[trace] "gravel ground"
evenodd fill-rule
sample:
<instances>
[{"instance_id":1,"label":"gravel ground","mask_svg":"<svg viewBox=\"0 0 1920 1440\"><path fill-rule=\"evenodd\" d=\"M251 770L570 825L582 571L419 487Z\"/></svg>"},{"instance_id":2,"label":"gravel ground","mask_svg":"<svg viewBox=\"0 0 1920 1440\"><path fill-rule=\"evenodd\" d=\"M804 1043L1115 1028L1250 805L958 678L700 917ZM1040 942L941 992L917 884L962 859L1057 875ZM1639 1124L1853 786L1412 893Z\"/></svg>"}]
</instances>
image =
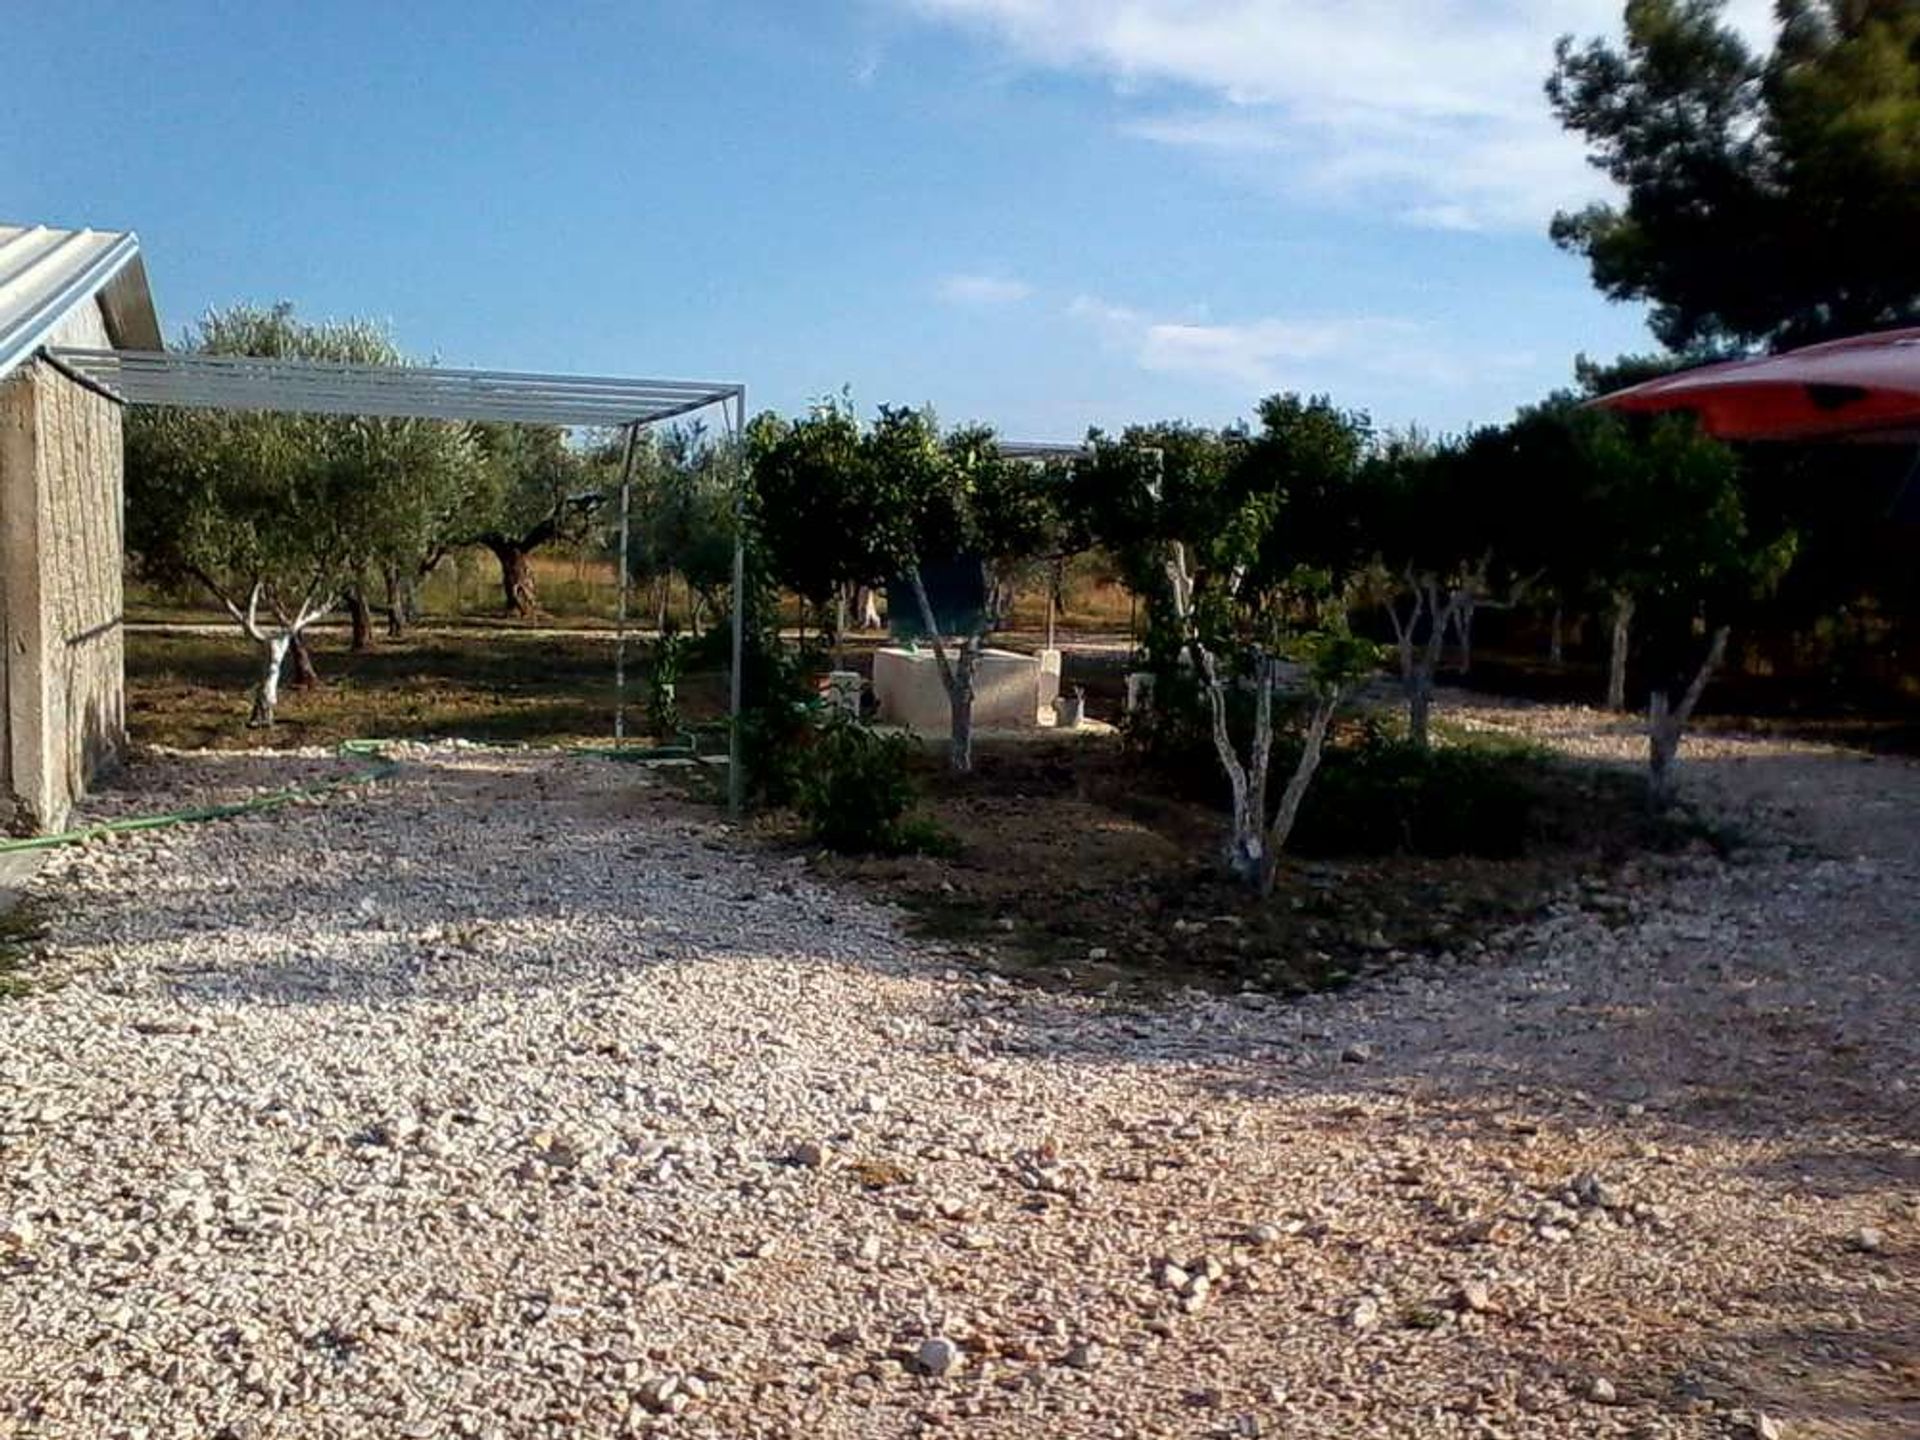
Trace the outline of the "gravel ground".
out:
<instances>
[{"instance_id":1,"label":"gravel ground","mask_svg":"<svg viewBox=\"0 0 1920 1440\"><path fill-rule=\"evenodd\" d=\"M66 983L0 1005L0 1433L28 1436L1174 1436L1909 1437L1920 1434L1920 1137L1910 1086L1920 1042L1920 769L1815 750L1721 739L1690 752L1689 784L1757 840L1742 864L1678 855L1576 896L1472 962L1436 964L1303 1004L1192 994L1145 1012L1013 987L972 958L902 941L890 916L732 844L723 828L630 769L584 760L411 747L397 779L272 816L152 834L57 856L33 884L55 915L44 969ZM225 755L158 759L92 812L155 808L283 782L287 761ZM1484 707L1474 722L1522 727L1602 762L1634 754L1634 738L1588 712Z\"/></svg>"}]
</instances>

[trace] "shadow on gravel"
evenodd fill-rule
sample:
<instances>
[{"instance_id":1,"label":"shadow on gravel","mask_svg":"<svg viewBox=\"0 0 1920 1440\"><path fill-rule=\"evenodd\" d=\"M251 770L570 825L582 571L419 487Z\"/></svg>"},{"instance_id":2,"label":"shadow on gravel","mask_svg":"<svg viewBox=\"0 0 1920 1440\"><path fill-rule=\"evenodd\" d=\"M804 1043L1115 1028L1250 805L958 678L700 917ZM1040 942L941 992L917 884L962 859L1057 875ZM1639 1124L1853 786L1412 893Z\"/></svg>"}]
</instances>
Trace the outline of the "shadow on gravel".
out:
<instances>
[{"instance_id":1,"label":"shadow on gravel","mask_svg":"<svg viewBox=\"0 0 1920 1440\"><path fill-rule=\"evenodd\" d=\"M711 817L690 811L637 771L591 761L554 762L598 768L605 781L587 788L541 764L493 767L469 761L457 767L412 759L376 792L219 824L220 833L181 831L184 858L174 872L130 900L144 933L192 937L184 955L160 965L167 995L180 1002L291 1004L459 999L492 992L607 982L609 955L636 968L790 949L792 925L832 919L824 898L802 894L784 874L752 877L702 828ZM188 762L189 785L224 794L267 783L273 771L250 758L235 766L213 760ZM250 869L249 855L275 863Z\"/></svg>"},{"instance_id":2,"label":"shadow on gravel","mask_svg":"<svg viewBox=\"0 0 1920 1440\"><path fill-rule=\"evenodd\" d=\"M1834 966L1834 993L1805 1014L1756 1002L1748 969L1677 949L1643 988L1621 991L1598 977L1546 993L1489 963L1427 973L1420 984L1476 986L1484 1005L1423 1018L1418 992L1381 1011L1392 986L1298 1004L1211 996L1180 1007L1127 1006L1018 986L941 988L923 1001L928 1051L951 1055L953 1027L1007 1055L1137 1076L1150 1104L1310 1101L1286 1119L1336 1131L1356 1164L1391 1148L1401 1125L1419 1125L1434 1143L1531 1135L1521 1124L1562 1125L1621 1148L1648 1135L1686 1143L1688 1130L1776 1138L1799 1148L1738 1178L1758 1188L1895 1201L1920 1181L1915 1107L1871 1070L1874 1031L1855 1033L1846 967ZM712 831L712 817L617 769L589 787L548 766L415 762L368 802L344 798L182 844L179 873L124 901L149 932L208 938L162 971L164 996L193 1007L444 1001L619 980L621 970L793 954L795 923L806 922L815 963L895 970L902 952L871 912L856 913L774 862L745 860ZM1919 1433L1911 1252L1896 1249L1879 1264L1886 1283L1867 1307L1855 1289L1780 1297L1774 1310L1797 1320L1858 1307L1859 1321L1831 1331L1690 1320L1672 1333L1663 1361L1709 1359L1731 1345L1729 1395L1758 1393L1796 1417L1796 1436L1908 1436ZM1916 1020L1910 958L1870 1015L1874 1025L1897 1029ZM1895 890L1858 913L1863 932L1895 924L1902 899ZM247 872L248 855L288 857L280 878L259 883ZM194 783L263 771L207 766ZM210 921L205 905L233 910L242 895L244 914ZM567 918L563 943L541 927ZM1646 1119L1626 1122L1628 1105L1646 1106Z\"/></svg>"}]
</instances>

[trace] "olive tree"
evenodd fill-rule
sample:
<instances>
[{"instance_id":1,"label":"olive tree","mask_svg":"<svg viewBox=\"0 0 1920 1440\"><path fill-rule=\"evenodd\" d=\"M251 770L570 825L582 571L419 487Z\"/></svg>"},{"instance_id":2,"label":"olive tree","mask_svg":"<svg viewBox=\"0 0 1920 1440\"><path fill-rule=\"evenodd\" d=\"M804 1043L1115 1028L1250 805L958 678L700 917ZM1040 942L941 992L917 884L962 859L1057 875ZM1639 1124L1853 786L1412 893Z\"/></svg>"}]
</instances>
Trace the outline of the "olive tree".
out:
<instances>
[{"instance_id":1,"label":"olive tree","mask_svg":"<svg viewBox=\"0 0 1920 1440\"><path fill-rule=\"evenodd\" d=\"M1473 599L1489 595L1492 552L1485 539L1484 512L1474 504L1466 466L1454 445L1434 445L1418 435L1390 437L1366 462L1362 486L1362 529L1373 558L1365 588L1389 622L1407 711L1409 740L1422 749L1429 747L1434 686L1447 637Z\"/></svg>"},{"instance_id":2,"label":"olive tree","mask_svg":"<svg viewBox=\"0 0 1920 1440\"><path fill-rule=\"evenodd\" d=\"M734 545L736 492L734 459L726 447L715 443L704 427L694 423L643 435L637 461L628 554L629 574L636 584L656 587L656 627L667 627L670 583L677 574L688 588L692 626L700 630L708 617L726 614Z\"/></svg>"},{"instance_id":3,"label":"olive tree","mask_svg":"<svg viewBox=\"0 0 1920 1440\"><path fill-rule=\"evenodd\" d=\"M1739 457L1731 448L1702 434L1690 418L1673 416L1648 421L1600 415L1581 427L1597 477L1590 520L1607 585L1628 600L1641 625L1643 662L1648 683L1649 789L1654 808L1664 808L1674 796L1674 767L1686 726L1725 655L1730 634L1779 583L1793 563L1799 537L1785 526L1763 524L1747 500Z\"/></svg>"},{"instance_id":4,"label":"olive tree","mask_svg":"<svg viewBox=\"0 0 1920 1440\"><path fill-rule=\"evenodd\" d=\"M1160 675L1171 682L1190 675L1197 683L1209 737L1230 793L1231 819L1224 859L1230 872L1255 891L1268 894L1342 699L1372 665L1372 648L1349 634L1346 615L1355 544L1354 479L1368 427L1366 417L1337 410L1327 400L1276 395L1261 405L1261 429L1213 431L1176 423L1130 429L1116 443L1095 435L1092 457L1077 469L1072 497L1091 537L1113 552L1130 584L1148 600L1150 650ZM1289 666L1305 700L1300 755L1275 808L1268 805L1276 694L1286 682ZM1251 733L1243 745L1235 726L1236 696L1252 691ZM1159 703L1172 703L1174 687L1169 684Z\"/></svg>"},{"instance_id":5,"label":"olive tree","mask_svg":"<svg viewBox=\"0 0 1920 1440\"><path fill-rule=\"evenodd\" d=\"M329 612L348 588L395 546L414 543L422 516L441 512L470 459L466 429L435 421L215 411L169 408L130 410L126 425L128 546L145 572L164 581L193 581L221 605L261 654L250 725L273 724L283 664L310 626ZM402 357L381 329L365 321L305 324L284 304L269 308L242 306L210 313L182 340L182 348L203 352L395 365Z\"/></svg>"},{"instance_id":6,"label":"olive tree","mask_svg":"<svg viewBox=\"0 0 1920 1440\"><path fill-rule=\"evenodd\" d=\"M595 517L608 498L608 452L580 448L559 426L492 422L475 426L475 462L467 477L468 495L433 559L460 545L480 545L491 551L500 565L503 612L525 618L538 612L538 594L530 559L541 547L558 542L581 542L591 537Z\"/></svg>"},{"instance_id":7,"label":"olive tree","mask_svg":"<svg viewBox=\"0 0 1920 1440\"><path fill-rule=\"evenodd\" d=\"M863 441L861 475L874 512L872 535L880 553L910 586L950 707L950 766L958 774L971 770L975 672L987 640L1009 616L1019 575L1024 564L1055 549L1061 526L1060 496L1051 470L1001 455L992 432L982 427L961 428L943 438L931 412L884 406ZM956 635L947 635L929 597L922 570L934 562L978 564L982 571L984 600Z\"/></svg>"},{"instance_id":8,"label":"olive tree","mask_svg":"<svg viewBox=\"0 0 1920 1440\"><path fill-rule=\"evenodd\" d=\"M765 560L776 582L822 613L850 589L870 587L892 574L890 554L902 548L900 506L890 506L870 471L864 432L849 401L843 396L820 400L804 418L790 423L766 416L750 430L754 503Z\"/></svg>"}]
</instances>

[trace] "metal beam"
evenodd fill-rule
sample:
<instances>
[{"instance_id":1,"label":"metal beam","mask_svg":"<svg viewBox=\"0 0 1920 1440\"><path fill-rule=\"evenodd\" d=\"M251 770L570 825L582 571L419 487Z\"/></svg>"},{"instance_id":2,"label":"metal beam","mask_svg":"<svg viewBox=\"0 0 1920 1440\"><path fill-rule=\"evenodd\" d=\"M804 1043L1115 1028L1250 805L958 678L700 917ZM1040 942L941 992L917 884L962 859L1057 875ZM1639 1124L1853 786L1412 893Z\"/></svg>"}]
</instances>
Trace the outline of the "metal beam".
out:
<instances>
[{"instance_id":1,"label":"metal beam","mask_svg":"<svg viewBox=\"0 0 1920 1440\"><path fill-rule=\"evenodd\" d=\"M61 348L49 350L48 357L128 404L185 406L216 409L611 427L669 419L733 399L741 388L737 384L347 363L278 358Z\"/></svg>"}]
</instances>

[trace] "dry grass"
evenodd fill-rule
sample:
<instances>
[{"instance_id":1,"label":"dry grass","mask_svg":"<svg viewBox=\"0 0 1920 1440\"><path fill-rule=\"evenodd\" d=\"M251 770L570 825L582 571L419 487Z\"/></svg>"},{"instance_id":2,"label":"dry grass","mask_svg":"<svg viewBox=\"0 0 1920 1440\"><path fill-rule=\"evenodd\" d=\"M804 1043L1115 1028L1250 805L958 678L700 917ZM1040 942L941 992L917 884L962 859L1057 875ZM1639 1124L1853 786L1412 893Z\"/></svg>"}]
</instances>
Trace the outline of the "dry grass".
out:
<instances>
[{"instance_id":1,"label":"dry grass","mask_svg":"<svg viewBox=\"0 0 1920 1440\"><path fill-rule=\"evenodd\" d=\"M400 642L382 641L369 653L352 655L342 632L315 633L315 661L324 683L310 690L283 689L279 722L270 734L247 728L248 694L257 677L256 651L238 636L129 632L127 646L130 733L136 742L182 748L234 749L269 744L287 747L333 743L355 737L460 738L497 743L560 743L609 737L614 713L613 648L608 637L558 635L529 628L422 632ZM719 677L696 673L681 681L681 709L694 721L718 714L723 698ZM644 686L636 646L629 670L629 724L639 727Z\"/></svg>"}]
</instances>

